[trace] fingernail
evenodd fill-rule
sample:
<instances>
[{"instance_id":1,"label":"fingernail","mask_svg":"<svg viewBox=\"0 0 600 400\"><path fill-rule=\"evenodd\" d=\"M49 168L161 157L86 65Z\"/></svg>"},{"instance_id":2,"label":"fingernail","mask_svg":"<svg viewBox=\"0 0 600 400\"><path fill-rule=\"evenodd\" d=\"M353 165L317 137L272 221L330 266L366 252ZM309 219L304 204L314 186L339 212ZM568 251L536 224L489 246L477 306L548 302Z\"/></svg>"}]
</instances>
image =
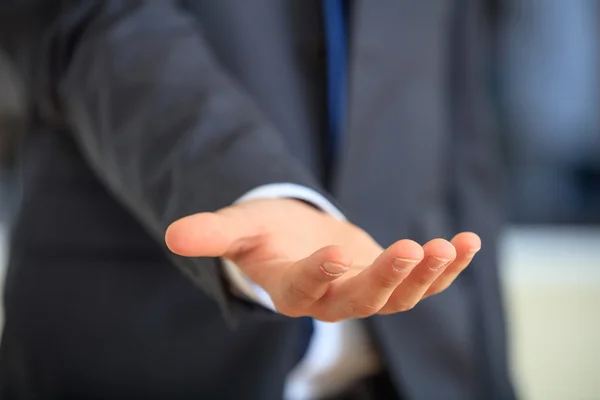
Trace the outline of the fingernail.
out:
<instances>
[{"instance_id":1,"label":"fingernail","mask_svg":"<svg viewBox=\"0 0 600 400\"><path fill-rule=\"evenodd\" d=\"M336 263L327 262L322 265L322 267L323 271L328 275L333 276L337 276L341 275L349 269L349 268L343 265Z\"/></svg>"},{"instance_id":2,"label":"fingernail","mask_svg":"<svg viewBox=\"0 0 600 400\"><path fill-rule=\"evenodd\" d=\"M471 249L467 251L466 255L469 259L474 257L480 250L481 249Z\"/></svg>"},{"instance_id":3,"label":"fingernail","mask_svg":"<svg viewBox=\"0 0 600 400\"><path fill-rule=\"evenodd\" d=\"M427 260L427 264L430 269L433 270L437 270L445 266L450 260L440 258L433 256L429 256Z\"/></svg>"},{"instance_id":4,"label":"fingernail","mask_svg":"<svg viewBox=\"0 0 600 400\"><path fill-rule=\"evenodd\" d=\"M417 260L408 259L402 258L395 258L393 261L392 265L395 270L399 272L405 272L412 269L413 268L417 265L419 261Z\"/></svg>"}]
</instances>

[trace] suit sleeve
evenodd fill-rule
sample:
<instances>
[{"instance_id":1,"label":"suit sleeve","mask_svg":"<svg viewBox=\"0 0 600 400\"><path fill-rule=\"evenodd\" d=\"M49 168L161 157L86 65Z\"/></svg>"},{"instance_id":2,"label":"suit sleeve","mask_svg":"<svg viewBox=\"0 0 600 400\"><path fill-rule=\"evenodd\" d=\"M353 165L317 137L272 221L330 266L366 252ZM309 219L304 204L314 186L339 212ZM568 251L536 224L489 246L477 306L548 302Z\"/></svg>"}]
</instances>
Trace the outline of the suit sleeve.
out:
<instances>
[{"instance_id":1,"label":"suit sleeve","mask_svg":"<svg viewBox=\"0 0 600 400\"><path fill-rule=\"evenodd\" d=\"M233 203L245 193L259 186L281 182L293 183L318 190L317 184L285 147L281 137L260 113L251 100L219 66L205 42L195 21L171 1L99 1L74 3L86 5L69 7L62 11L52 42L57 50L52 68L57 74L57 92L58 103L82 150L100 178L162 245L166 227L174 220L193 213L216 210ZM176 264L201 287L226 306L232 303L217 259L191 259L173 256Z\"/></svg>"}]
</instances>

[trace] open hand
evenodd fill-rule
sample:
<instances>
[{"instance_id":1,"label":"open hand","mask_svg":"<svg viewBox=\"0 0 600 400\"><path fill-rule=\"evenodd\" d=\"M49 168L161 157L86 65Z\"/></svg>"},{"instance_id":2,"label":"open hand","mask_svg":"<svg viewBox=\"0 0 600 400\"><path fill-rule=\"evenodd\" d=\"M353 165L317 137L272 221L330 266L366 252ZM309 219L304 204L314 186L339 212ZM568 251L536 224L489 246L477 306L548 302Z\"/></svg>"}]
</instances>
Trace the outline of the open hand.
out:
<instances>
[{"instance_id":1,"label":"open hand","mask_svg":"<svg viewBox=\"0 0 600 400\"><path fill-rule=\"evenodd\" d=\"M481 246L480 238L474 233L464 232L457 235L449 242L443 239L435 239L422 246L411 240L400 240L384 250L365 232L353 224L335 219L300 201L292 199L268 199L250 201L225 208L214 213L200 213L183 218L173 223L166 232L166 242L170 250L179 255L191 257L222 257L233 261L254 282L267 291L279 312L290 317L307 316L330 322L353 318L362 318L377 314L388 314L411 310L421 299L445 290L467 266Z\"/></svg>"}]
</instances>

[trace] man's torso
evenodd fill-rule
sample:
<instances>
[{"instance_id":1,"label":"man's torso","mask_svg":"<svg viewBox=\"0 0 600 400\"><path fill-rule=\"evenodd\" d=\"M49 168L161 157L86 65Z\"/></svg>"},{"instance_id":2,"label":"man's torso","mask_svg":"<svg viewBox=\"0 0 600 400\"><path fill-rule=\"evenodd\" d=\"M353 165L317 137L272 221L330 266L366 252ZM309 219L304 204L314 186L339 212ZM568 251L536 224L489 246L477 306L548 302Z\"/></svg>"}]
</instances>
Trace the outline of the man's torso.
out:
<instances>
[{"instance_id":1,"label":"man's torso","mask_svg":"<svg viewBox=\"0 0 600 400\"><path fill-rule=\"evenodd\" d=\"M109 193L88 166L69 135L37 124L25 140L23 159L23 202L15 226L6 294L7 329L3 345L4 367L15 381L31 382L33 392L65 393L74 397L94 389L100 398L112 390L160 396L163 389L174 397L194 392L206 395L252 393L255 398L278 398L286 374L299 358L303 324L280 317L244 317L236 331L230 331L220 316L216 305L169 264L164 252ZM457 182L453 100L450 70L461 46L451 40L456 23L454 2L441 0L418 1L354 2L350 34L349 122L330 189L350 219L367 230L384 246L405 236L423 242L436 236L445 236L465 225L493 242L497 231L496 203L480 206L495 190L472 189L473 181ZM224 69L248 92L285 139L293 154L317 176L324 178L324 139L327 129L325 95L325 56L320 2L285 2L262 0L248 6L230 1L183 1ZM452 288L403 315L372 318L366 322L399 389L409 398L472 399L496 386L499 394L507 393L502 368L495 370L488 364L503 364L503 348L489 348L503 341L502 332L484 332L482 326L501 326L492 248L474 268L488 269L463 276ZM456 213L456 208L479 208L487 220ZM460 187L472 194L466 201L454 193ZM494 165L494 146L489 146L489 164ZM27 360L21 369L6 361ZM474 159L482 154L465 154Z\"/></svg>"}]
</instances>

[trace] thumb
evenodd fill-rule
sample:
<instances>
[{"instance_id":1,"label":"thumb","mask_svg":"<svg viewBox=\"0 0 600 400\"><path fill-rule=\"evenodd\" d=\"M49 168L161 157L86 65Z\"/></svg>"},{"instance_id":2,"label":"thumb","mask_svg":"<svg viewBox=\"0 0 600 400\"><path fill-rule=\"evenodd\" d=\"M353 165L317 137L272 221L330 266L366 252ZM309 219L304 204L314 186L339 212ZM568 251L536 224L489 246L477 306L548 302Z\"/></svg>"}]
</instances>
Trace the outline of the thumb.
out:
<instances>
[{"instance_id":1,"label":"thumb","mask_svg":"<svg viewBox=\"0 0 600 400\"><path fill-rule=\"evenodd\" d=\"M239 241L255 234L247 222L242 218L238 218L219 212L215 213L201 213L188 216L173 222L167 229L165 236L167 247L174 253L182 256L193 257L220 257L228 253L234 244Z\"/></svg>"}]
</instances>

